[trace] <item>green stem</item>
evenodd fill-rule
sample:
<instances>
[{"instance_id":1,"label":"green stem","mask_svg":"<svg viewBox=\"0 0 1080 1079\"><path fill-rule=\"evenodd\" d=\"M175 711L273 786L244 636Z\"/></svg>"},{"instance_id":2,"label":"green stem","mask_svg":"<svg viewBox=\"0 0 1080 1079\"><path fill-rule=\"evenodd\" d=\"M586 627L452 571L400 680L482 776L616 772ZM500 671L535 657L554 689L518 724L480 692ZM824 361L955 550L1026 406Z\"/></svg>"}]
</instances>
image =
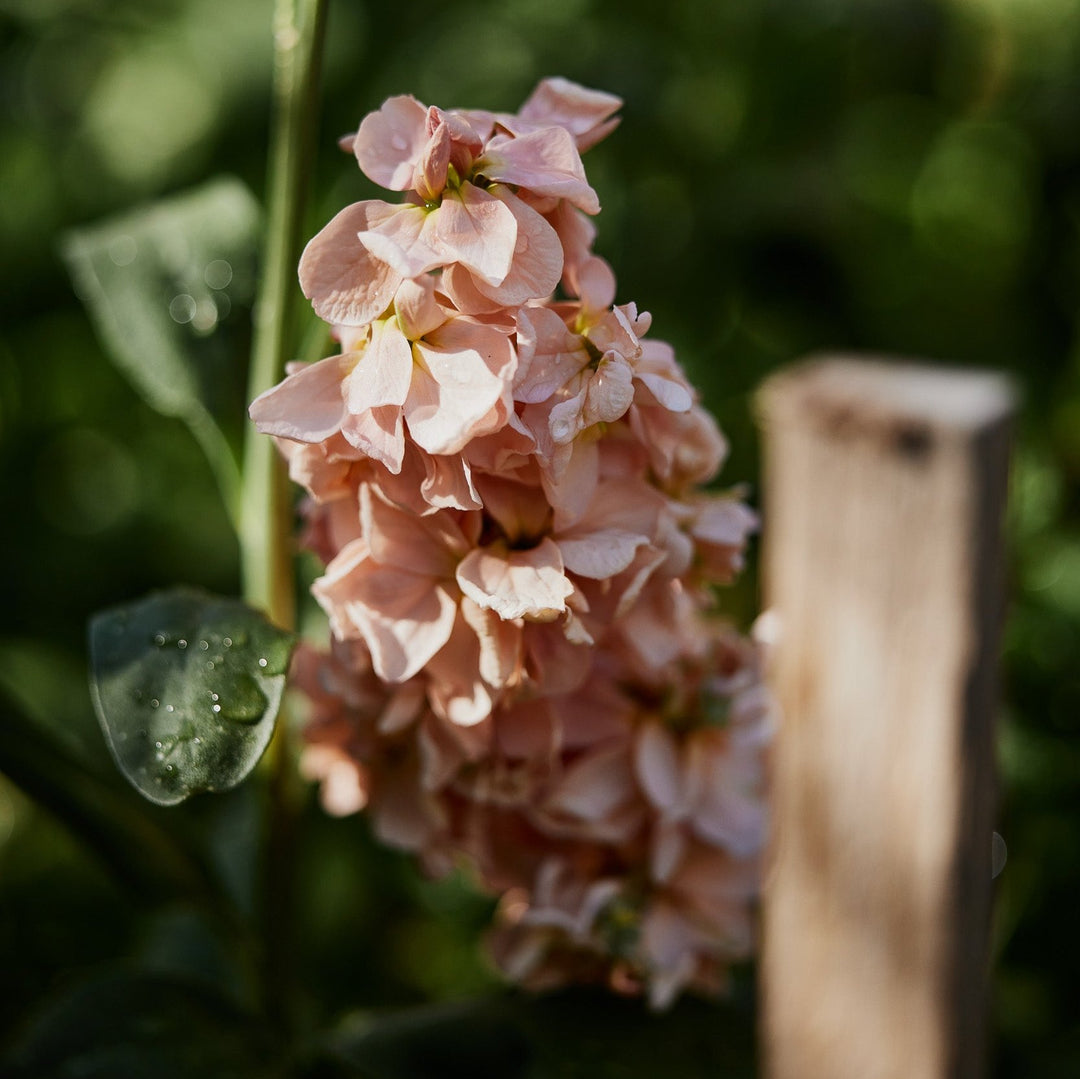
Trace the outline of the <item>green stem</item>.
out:
<instances>
[{"instance_id":1,"label":"green stem","mask_svg":"<svg viewBox=\"0 0 1080 1079\"><path fill-rule=\"evenodd\" d=\"M249 401L277 383L293 353L294 322L293 315L307 173L311 163L311 144L316 124L320 66L327 0L277 0L274 23L275 57L275 96L268 179L267 240L255 313L254 339L248 389ZM296 622L292 500L285 469L271 439L249 425L245 438L240 537L244 596L248 603L265 611L273 623L291 630ZM291 794L291 764L286 717L281 714L269 752L269 817L263 881L265 958L264 989L267 1013L288 1032L290 1018L293 902L293 849L294 815Z\"/></svg>"}]
</instances>

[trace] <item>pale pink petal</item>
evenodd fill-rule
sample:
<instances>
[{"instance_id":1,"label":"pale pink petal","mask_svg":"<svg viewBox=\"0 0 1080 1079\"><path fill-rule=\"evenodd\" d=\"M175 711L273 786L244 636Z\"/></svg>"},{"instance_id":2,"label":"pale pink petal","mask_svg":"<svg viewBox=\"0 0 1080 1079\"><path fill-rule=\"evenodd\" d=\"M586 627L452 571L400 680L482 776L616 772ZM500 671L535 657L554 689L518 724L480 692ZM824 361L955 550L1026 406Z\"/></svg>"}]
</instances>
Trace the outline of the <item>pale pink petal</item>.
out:
<instances>
[{"instance_id":1,"label":"pale pink petal","mask_svg":"<svg viewBox=\"0 0 1080 1079\"><path fill-rule=\"evenodd\" d=\"M416 278L448 261L434 239L437 227L436 217L440 208L430 210L426 208L407 203L398 205L378 204L383 209L371 213L368 227L358 232L358 240L377 263L384 263L398 275L394 285L395 291L402 278Z\"/></svg>"},{"instance_id":2,"label":"pale pink petal","mask_svg":"<svg viewBox=\"0 0 1080 1079\"><path fill-rule=\"evenodd\" d=\"M485 682L499 690L519 676L521 663L522 627L518 621L504 621L493 611L481 607L467 596L463 596L460 604L462 615L475 634L479 644L479 671Z\"/></svg>"},{"instance_id":3,"label":"pale pink petal","mask_svg":"<svg viewBox=\"0 0 1080 1079\"><path fill-rule=\"evenodd\" d=\"M393 474L399 473L402 467L405 449L402 414L400 406L391 405L373 408L358 414L348 414L342 426L342 435L348 442L370 458L381 463Z\"/></svg>"},{"instance_id":4,"label":"pale pink petal","mask_svg":"<svg viewBox=\"0 0 1080 1079\"><path fill-rule=\"evenodd\" d=\"M514 381L514 399L524 403L539 403L548 400L552 395L580 372L589 363L589 356L584 339L569 330L558 313L546 307L522 307L517 314L517 334L519 365Z\"/></svg>"},{"instance_id":5,"label":"pale pink petal","mask_svg":"<svg viewBox=\"0 0 1080 1079\"><path fill-rule=\"evenodd\" d=\"M688 389L678 381L659 374L639 370L636 374L636 378L642 383L648 387L657 403L670 411L677 412L688 412L693 404L693 399Z\"/></svg>"},{"instance_id":6,"label":"pale pink petal","mask_svg":"<svg viewBox=\"0 0 1080 1079\"><path fill-rule=\"evenodd\" d=\"M599 450L597 441L586 436L578 438L560 449L567 451L561 463L562 467L556 473L557 465L542 475L543 486L559 520L568 523L578 519L586 512L599 484Z\"/></svg>"},{"instance_id":7,"label":"pale pink petal","mask_svg":"<svg viewBox=\"0 0 1080 1079\"><path fill-rule=\"evenodd\" d=\"M354 353L347 353L314 363L287 376L281 383L260 395L250 406L249 414L261 432L307 443L317 443L328 439L340 429L345 415L343 383L360 357Z\"/></svg>"},{"instance_id":8,"label":"pale pink petal","mask_svg":"<svg viewBox=\"0 0 1080 1079\"><path fill-rule=\"evenodd\" d=\"M426 276L417 280L409 280L402 282L395 295L394 304L401 332L411 341L415 341L434 330L445 322L447 317L435 300L435 279L431 276Z\"/></svg>"},{"instance_id":9,"label":"pale pink petal","mask_svg":"<svg viewBox=\"0 0 1080 1079\"><path fill-rule=\"evenodd\" d=\"M549 416L549 427L553 441L557 444L569 443L582 431L596 423L611 423L623 416L633 401L633 369L623 356L614 352L607 352L594 373L575 396L554 406Z\"/></svg>"},{"instance_id":10,"label":"pale pink petal","mask_svg":"<svg viewBox=\"0 0 1080 1079\"><path fill-rule=\"evenodd\" d=\"M432 133L414 169L411 186L422 199L430 201L436 199L442 192L446 184L452 149L451 131L446 124L439 124Z\"/></svg>"},{"instance_id":11,"label":"pale pink petal","mask_svg":"<svg viewBox=\"0 0 1080 1079\"><path fill-rule=\"evenodd\" d=\"M678 814L682 800L684 780L678 747L671 733L657 723L647 723L639 731L635 747L635 767L638 778L647 796L652 804L667 814Z\"/></svg>"},{"instance_id":12,"label":"pale pink petal","mask_svg":"<svg viewBox=\"0 0 1080 1079\"><path fill-rule=\"evenodd\" d=\"M460 455L435 455L423 453L425 476L420 486L421 493L426 503L433 508L448 508L464 510L480 510L484 506L473 483L471 468Z\"/></svg>"},{"instance_id":13,"label":"pale pink petal","mask_svg":"<svg viewBox=\"0 0 1080 1079\"><path fill-rule=\"evenodd\" d=\"M570 133L561 127L546 127L516 137L496 136L489 141L476 167L490 180L513 184L532 193L563 198L587 213L599 213L600 205L595 192L588 183L577 148Z\"/></svg>"},{"instance_id":14,"label":"pale pink petal","mask_svg":"<svg viewBox=\"0 0 1080 1079\"><path fill-rule=\"evenodd\" d=\"M590 256L579 265L568 268L566 276L575 294L580 298L583 308L587 311L595 311L606 310L613 304L616 293L616 280L613 270L607 262L598 256Z\"/></svg>"},{"instance_id":15,"label":"pale pink petal","mask_svg":"<svg viewBox=\"0 0 1080 1079\"><path fill-rule=\"evenodd\" d=\"M624 748L619 747L609 750L601 750L587 754L569 766L548 801L546 809L574 816L586 821L597 821L609 815L633 798L635 790L629 758Z\"/></svg>"},{"instance_id":16,"label":"pale pink petal","mask_svg":"<svg viewBox=\"0 0 1080 1079\"><path fill-rule=\"evenodd\" d=\"M335 325L362 326L378 317L386 310L403 276L383 260L373 257L359 241L359 234L364 233L385 214L387 204L375 201L356 203L340 212L306 246L299 264L299 279L303 291L320 317Z\"/></svg>"},{"instance_id":17,"label":"pale pink petal","mask_svg":"<svg viewBox=\"0 0 1080 1079\"><path fill-rule=\"evenodd\" d=\"M526 668L530 678L540 692L553 695L569 693L581 686L589 672L592 660L592 651L588 646L570 642L560 624L528 622L522 629Z\"/></svg>"},{"instance_id":18,"label":"pale pink petal","mask_svg":"<svg viewBox=\"0 0 1080 1079\"><path fill-rule=\"evenodd\" d=\"M500 184L490 192L511 211L518 225L512 264L507 274L499 285L491 285L481 277L477 277L476 286L480 293L508 308L549 296L558 284L563 271L562 245L556 232L538 212Z\"/></svg>"},{"instance_id":19,"label":"pale pink petal","mask_svg":"<svg viewBox=\"0 0 1080 1079\"><path fill-rule=\"evenodd\" d=\"M632 564L637 549L648 542L648 537L614 528L601 529L579 536L560 536L556 537L567 570L592 579L605 580L614 576Z\"/></svg>"},{"instance_id":20,"label":"pale pink petal","mask_svg":"<svg viewBox=\"0 0 1080 1079\"><path fill-rule=\"evenodd\" d=\"M697 506L697 511L692 524L692 533L697 540L713 544L734 547L743 547L749 535L755 531L759 523L757 516L748 506L734 498L720 496L702 499Z\"/></svg>"},{"instance_id":21,"label":"pale pink petal","mask_svg":"<svg viewBox=\"0 0 1080 1079\"><path fill-rule=\"evenodd\" d=\"M462 591L481 607L495 611L502 619L529 618L548 620L566 610L566 597L573 591L563 572L562 559L557 546L546 537L536 548L521 551L509 550L500 544L474 550L459 564L456 576Z\"/></svg>"},{"instance_id":22,"label":"pale pink petal","mask_svg":"<svg viewBox=\"0 0 1080 1079\"><path fill-rule=\"evenodd\" d=\"M349 377L346 386L348 408L351 413L358 414L372 408L389 405L401 406L406 399L411 381L413 368L411 347L401 331L392 321L374 323L370 342Z\"/></svg>"},{"instance_id":23,"label":"pale pink petal","mask_svg":"<svg viewBox=\"0 0 1080 1079\"><path fill-rule=\"evenodd\" d=\"M432 455L459 453L471 438L501 426L500 417L491 413L508 388L514 362L512 346L507 338L497 330L459 318L446 324L412 347L419 361L414 368L412 384L404 413L415 442Z\"/></svg>"},{"instance_id":24,"label":"pale pink petal","mask_svg":"<svg viewBox=\"0 0 1080 1079\"><path fill-rule=\"evenodd\" d=\"M353 590L355 599L346 604L346 613L361 632L371 652L373 666L379 677L391 682L401 682L415 675L445 644L453 627L457 604L442 585L433 587L430 581L401 571L380 567L377 572L366 575L362 583Z\"/></svg>"},{"instance_id":25,"label":"pale pink petal","mask_svg":"<svg viewBox=\"0 0 1080 1079\"><path fill-rule=\"evenodd\" d=\"M427 109L412 96L402 95L389 98L380 109L365 116L351 144L351 148L362 171L372 180L384 188L400 191L408 190L412 185L414 169L428 143Z\"/></svg>"},{"instance_id":26,"label":"pale pink petal","mask_svg":"<svg viewBox=\"0 0 1080 1079\"><path fill-rule=\"evenodd\" d=\"M379 564L405 570L420 576L433 579L449 578L453 572L455 559L447 544L447 531L445 526L440 528L441 518L417 517L373 493L372 488L366 484L360 488L360 517L371 556Z\"/></svg>"},{"instance_id":27,"label":"pale pink petal","mask_svg":"<svg viewBox=\"0 0 1080 1079\"><path fill-rule=\"evenodd\" d=\"M490 715L494 703L491 693L480 674L480 648L476 637L465 620L458 618L444 647L428 662L426 669L429 679L428 692L434 712L453 724L463 727L471 727L481 722Z\"/></svg>"},{"instance_id":28,"label":"pale pink petal","mask_svg":"<svg viewBox=\"0 0 1080 1079\"><path fill-rule=\"evenodd\" d=\"M561 77L543 78L517 113L521 119L537 123L554 124L564 127L574 136L579 151L583 152L608 134L620 121L611 115L621 107L623 101L615 95L587 88Z\"/></svg>"},{"instance_id":29,"label":"pale pink petal","mask_svg":"<svg viewBox=\"0 0 1080 1079\"><path fill-rule=\"evenodd\" d=\"M651 843L650 856L650 868L653 879L662 883L668 881L684 856L687 846L686 834L681 823L668 819L661 819L655 825Z\"/></svg>"},{"instance_id":30,"label":"pale pink petal","mask_svg":"<svg viewBox=\"0 0 1080 1079\"><path fill-rule=\"evenodd\" d=\"M457 191L447 191L440 206L430 214L434 224L432 232L440 253L440 260L424 269L453 262L461 263L482 281L490 285L498 285L504 281L510 269L517 241L517 219L507 204L470 183L465 183Z\"/></svg>"}]
</instances>

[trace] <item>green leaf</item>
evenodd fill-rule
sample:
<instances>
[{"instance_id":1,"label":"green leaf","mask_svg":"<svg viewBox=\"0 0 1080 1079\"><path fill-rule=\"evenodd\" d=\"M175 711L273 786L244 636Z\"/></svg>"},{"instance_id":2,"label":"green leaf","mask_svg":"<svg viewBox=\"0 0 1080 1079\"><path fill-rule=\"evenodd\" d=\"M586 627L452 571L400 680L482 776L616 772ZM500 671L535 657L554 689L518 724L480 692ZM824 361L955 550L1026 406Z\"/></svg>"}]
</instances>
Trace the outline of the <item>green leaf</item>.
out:
<instances>
[{"instance_id":1,"label":"green leaf","mask_svg":"<svg viewBox=\"0 0 1080 1079\"><path fill-rule=\"evenodd\" d=\"M61 248L73 281L115 363L152 407L164 414L181 419L188 425L212 464L227 505L235 520L239 494L239 471L226 431L242 413L245 371L237 358L245 353L250 326L244 315L254 292L254 263L260 216L257 201L239 180L223 177L180 196L66 234Z\"/></svg>"},{"instance_id":2,"label":"green leaf","mask_svg":"<svg viewBox=\"0 0 1080 1079\"><path fill-rule=\"evenodd\" d=\"M210 985L168 976L122 971L96 975L67 991L41 1011L11 1055L0 1063L0 1071L14 1079L118 1079L206 1079L262 1079L282 1073L274 1065L273 1042L265 1030Z\"/></svg>"},{"instance_id":3,"label":"green leaf","mask_svg":"<svg viewBox=\"0 0 1080 1079\"><path fill-rule=\"evenodd\" d=\"M231 790L251 772L269 743L285 684L287 668L295 638L240 601L179 588L97 614L90 623L91 695L110 749L122 773L146 798L160 805L173 805L198 792Z\"/></svg>"}]
</instances>

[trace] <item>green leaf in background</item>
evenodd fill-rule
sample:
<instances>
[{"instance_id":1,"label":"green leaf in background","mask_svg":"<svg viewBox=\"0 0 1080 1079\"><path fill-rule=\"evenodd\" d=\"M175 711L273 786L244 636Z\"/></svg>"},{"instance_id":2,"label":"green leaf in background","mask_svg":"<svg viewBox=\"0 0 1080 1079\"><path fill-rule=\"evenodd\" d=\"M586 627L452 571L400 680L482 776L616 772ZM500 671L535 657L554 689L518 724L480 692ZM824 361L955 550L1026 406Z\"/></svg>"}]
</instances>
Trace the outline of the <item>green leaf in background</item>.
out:
<instances>
[{"instance_id":1,"label":"green leaf in background","mask_svg":"<svg viewBox=\"0 0 1080 1079\"><path fill-rule=\"evenodd\" d=\"M152 974L121 970L96 975L69 989L44 1008L6 1060L0 1060L0 1072L15 1079L177 1079L266 1079L281 1072L273 1064L272 1038L255 1021L205 983Z\"/></svg>"},{"instance_id":2,"label":"green leaf in background","mask_svg":"<svg viewBox=\"0 0 1080 1079\"><path fill-rule=\"evenodd\" d=\"M200 791L225 791L237 785L251 772L269 743L285 684L287 666L295 638L270 624L263 616L240 601L180 588L97 614L90 623L91 696L111 751L122 773L149 801L171 806Z\"/></svg>"},{"instance_id":3,"label":"green leaf in background","mask_svg":"<svg viewBox=\"0 0 1080 1079\"><path fill-rule=\"evenodd\" d=\"M163 414L183 420L189 427L211 463L230 513L235 521L240 477L229 435L242 411L248 322L234 313L252 302L260 212L253 194L237 179L219 178L185 194L67 233L62 251L75 285L112 359L151 406ZM232 326L237 333L221 332Z\"/></svg>"}]
</instances>

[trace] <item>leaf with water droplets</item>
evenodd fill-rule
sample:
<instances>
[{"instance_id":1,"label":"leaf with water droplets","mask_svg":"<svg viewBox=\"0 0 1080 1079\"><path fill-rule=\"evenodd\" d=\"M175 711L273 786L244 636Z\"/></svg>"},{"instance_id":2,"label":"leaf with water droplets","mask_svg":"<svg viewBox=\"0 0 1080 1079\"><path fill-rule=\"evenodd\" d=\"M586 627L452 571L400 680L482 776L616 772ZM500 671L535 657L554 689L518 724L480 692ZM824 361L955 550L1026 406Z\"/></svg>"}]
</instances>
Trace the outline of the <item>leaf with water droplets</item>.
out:
<instances>
[{"instance_id":1,"label":"leaf with water droplets","mask_svg":"<svg viewBox=\"0 0 1080 1079\"><path fill-rule=\"evenodd\" d=\"M254 768L269 742L284 688L288 662L296 638L274 626L241 601L180 588L99 613L90 622L91 692L98 717L115 761L128 780L148 799L163 806L175 804L200 791L226 791L241 782Z\"/></svg>"}]
</instances>

